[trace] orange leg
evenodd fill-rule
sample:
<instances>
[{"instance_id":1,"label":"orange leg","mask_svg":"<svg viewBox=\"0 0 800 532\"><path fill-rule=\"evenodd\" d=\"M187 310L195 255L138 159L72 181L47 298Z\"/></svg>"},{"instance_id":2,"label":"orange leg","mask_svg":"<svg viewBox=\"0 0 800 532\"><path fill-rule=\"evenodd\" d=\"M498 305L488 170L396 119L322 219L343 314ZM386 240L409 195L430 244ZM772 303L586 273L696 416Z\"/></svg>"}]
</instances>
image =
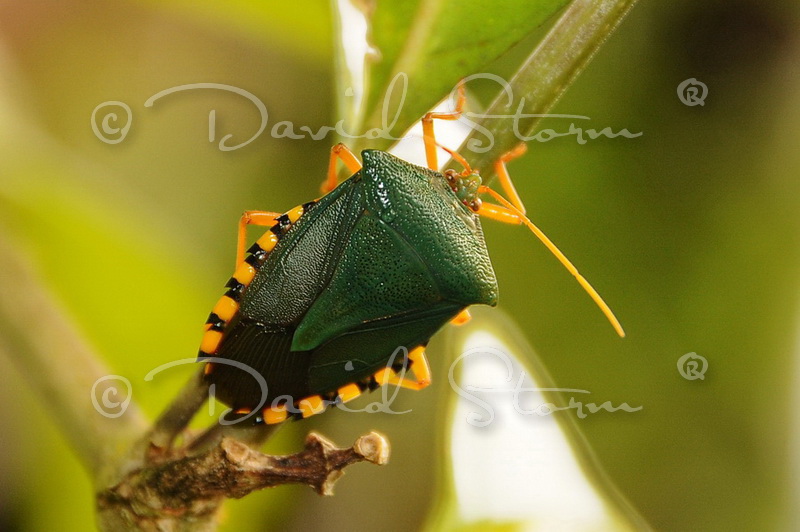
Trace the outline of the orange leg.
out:
<instances>
[{"instance_id":1,"label":"orange leg","mask_svg":"<svg viewBox=\"0 0 800 532\"><path fill-rule=\"evenodd\" d=\"M481 202L480 208L477 212L480 216L492 219L507 224L518 225L522 223L522 220L517 212L504 206L486 202Z\"/></svg>"},{"instance_id":2,"label":"orange leg","mask_svg":"<svg viewBox=\"0 0 800 532\"><path fill-rule=\"evenodd\" d=\"M270 226L274 225L275 221L282 214L273 212L261 211L245 211L239 221L238 234L238 240L236 262L236 268L243 262L244 258L246 242L247 225Z\"/></svg>"},{"instance_id":3,"label":"orange leg","mask_svg":"<svg viewBox=\"0 0 800 532\"><path fill-rule=\"evenodd\" d=\"M458 89L458 96L454 111L446 113L428 113L422 118L423 134L427 163L429 168L435 171L439 170L436 144L433 123L433 119L452 120L458 120L461 116L466 100L466 94L463 84L459 84Z\"/></svg>"},{"instance_id":4,"label":"orange leg","mask_svg":"<svg viewBox=\"0 0 800 532\"><path fill-rule=\"evenodd\" d=\"M523 215L527 212L522 201L514 186L505 164L523 155L527 150L526 144L521 143L514 148L504 154L495 162L494 168L500 184L510 201Z\"/></svg>"},{"instance_id":5,"label":"orange leg","mask_svg":"<svg viewBox=\"0 0 800 532\"><path fill-rule=\"evenodd\" d=\"M451 324L459 326L465 324L471 320L471 316L468 310L469 309L465 309L450 321Z\"/></svg>"},{"instance_id":6,"label":"orange leg","mask_svg":"<svg viewBox=\"0 0 800 532\"><path fill-rule=\"evenodd\" d=\"M328 171L326 180L322 183L321 190L324 195L335 189L338 184L336 163L338 158L342 160L352 174L360 170L362 166L351 150L343 143L339 143L332 147L330 157Z\"/></svg>"},{"instance_id":7,"label":"orange leg","mask_svg":"<svg viewBox=\"0 0 800 532\"><path fill-rule=\"evenodd\" d=\"M419 346L410 352L408 356L411 363L414 374L414 378L410 379L405 376L401 377L394 373L392 369L388 367L379 371L375 375L376 381L382 385L390 384L413 390L422 390L431 384L431 373L429 364L425 355L423 346Z\"/></svg>"}]
</instances>

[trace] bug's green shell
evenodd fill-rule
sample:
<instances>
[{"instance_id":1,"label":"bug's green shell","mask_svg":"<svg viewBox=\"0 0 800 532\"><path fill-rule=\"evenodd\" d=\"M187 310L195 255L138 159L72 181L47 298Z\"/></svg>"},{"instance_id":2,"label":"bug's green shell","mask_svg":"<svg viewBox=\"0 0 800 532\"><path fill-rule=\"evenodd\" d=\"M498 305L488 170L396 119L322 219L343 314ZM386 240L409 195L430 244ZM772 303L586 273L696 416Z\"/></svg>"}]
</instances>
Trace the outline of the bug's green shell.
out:
<instances>
[{"instance_id":1,"label":"bug's green shell","mask_svg":"<svg viewBox=\"0 0 800 532\"><path fill-rule=\"evenodd\" d=\"M496 305L497 286L478 217L459 201L441 174L410 164L382 151L362 151L364 168L319 201L278 242L244 294L236 321L225 334L218 355L248 364L266 377L270 399L287 393L297 400L305 395L323 394L362 378L384 365L399 346L411 349L427 342L433 334L463 309L474 304ZM230 367L214 372L218 397L233 407L252 407L260 396L251 376L234 377Z\"/></svg>"},{"instance_id":2,"label":"bug's green shell","mask_svg":"<svg viewBox=\"0 0 800 532\"><path fill-rule=\"evenodd\" d=\"M348 244L326 291L318 297L297 329L292 345L295 350L311 349L367 320L428 309L433 305L451 303L461 308L474 304L495 305L497 298L497 284L488 255L478 217L457 200L441 175L412 165L382 151L366 151L362 153L364 165L361 175L363 198Z\"/></svg>"}]
</instances>

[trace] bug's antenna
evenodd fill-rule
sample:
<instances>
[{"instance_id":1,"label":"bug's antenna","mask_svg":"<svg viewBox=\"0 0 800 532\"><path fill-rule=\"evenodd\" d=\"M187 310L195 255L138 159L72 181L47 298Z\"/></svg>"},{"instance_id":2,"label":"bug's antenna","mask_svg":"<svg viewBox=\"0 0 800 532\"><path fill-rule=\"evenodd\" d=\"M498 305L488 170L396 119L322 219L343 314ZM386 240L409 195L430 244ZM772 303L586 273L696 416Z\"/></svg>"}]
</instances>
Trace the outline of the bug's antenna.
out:
<instances>
[{"instance_id":1,"label":"bug's antenna","mask_svg":"<svg viewBox=\"0 0 800 532\"><path fill-rule=\"evenodd\" d=\"M599 307L620 337L625 337L625 333L621 325L609 307L597 292L579 272L575 266L568 259L542 231L534 224L518 209L498 193L487 186L481 186L478 193L487 193L500 203L504 207L509 210L524 224L528 227L574 277Z\"/></svg>"}]
</instances>

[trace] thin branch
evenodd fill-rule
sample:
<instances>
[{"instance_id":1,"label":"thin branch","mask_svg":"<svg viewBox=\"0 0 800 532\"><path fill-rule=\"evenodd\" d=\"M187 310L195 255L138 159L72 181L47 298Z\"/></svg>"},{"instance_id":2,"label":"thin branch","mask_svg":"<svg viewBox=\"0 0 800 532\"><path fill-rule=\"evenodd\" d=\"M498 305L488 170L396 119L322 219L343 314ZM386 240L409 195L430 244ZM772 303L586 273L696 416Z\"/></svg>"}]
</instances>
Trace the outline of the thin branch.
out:
<instances>
[{"instance_id":1,"label":"thin branch","mask_svg":"<svg viewBox=\"0 0 800 532\"><path fill-rule=\"evenodd\" d=\"M122 409L122 403L131 394L125 380L108 378L111 373L77 330L34 272L34 268L10 242L6 233L0 241L0 321L0 351L16 364L28 384L34 388L75 451L92 474L96 483L114 477L114 468L128 451L131 443L147 429L145 419L133 403Z\"/></svg>"},{"instance_id":2,"label":"thin branch","mask_svg":"<svg viewBox=\"0 0 800 532\"><path fill-rule=\"evenodd\" d=\"M182 450L188 455L198 455L206 452L218 445L223 438L231 438L256 448L264 444L281 425L256 424L249 422L226 424L217 423L200 433L189 434L186 429L197 412L209 398L209 383L204 377L204 370L202 369L193 374L169 406L164 410L155 423L152 430L140 441L139 446L134 452L134 456L145 456L147 463L152 464L171 459L175 454L173 447L177 438L182 435L188 436Z\"/></svg>"},{"instance_id":3,"label":"thin branch","mask_svg":"<svg viewBox=\"0 0 800 532\"><path fill-rule=\"evenodd\" d=\"M490 118L490 116L541 115L547 113L559 99L634 5L637 0L573 0L566 10L540 44L528 58L510 82L514 97L510 101L505 92L501 93L483 114L488 117L476 121L486 130L474 130L460 148L463 154L470 149L470 164L486 177L492 177L494 162L522 141L521 137L530 137L541 122L541 116L516 119L506 118ZM487 147L487 137L493 144Z\"/></svg>"},{"instance_id":4,"label":"thin branch","mask_svg":"<svg viewBox=\"0 0 800 532\"><path fill-rule=\"evenodd\" d=\"M340 449L322 436L312 433L307 437L304 450L294 455L278 457L263 454L234 439L224 437L217 446L200 455L178 457L165 463L132 472L124 481L98 495L101 527L107 530L213 530L213 518L219 506L225 498L241 498L256 490L286 484L306 484L322 495L331 495L335 482L342 476L344 468L357 462L366 461L379 465L387 464L390 448L383 436L373 432L358 439L352 448Z\"/></svg>"},{"instance_id":5,"label":"thin branch","mask_svg":"<svg viewBox=\"0 0 800 532\"><path fill-rule=\"evenodd\" d=\"M172 402L159 417L148 437L149 444L156 448L163 449L170 448L174 441L184 430L198 411L209 397L209 384L203 377L203 367L193 375Z\"/></svg>"}]
</instances>

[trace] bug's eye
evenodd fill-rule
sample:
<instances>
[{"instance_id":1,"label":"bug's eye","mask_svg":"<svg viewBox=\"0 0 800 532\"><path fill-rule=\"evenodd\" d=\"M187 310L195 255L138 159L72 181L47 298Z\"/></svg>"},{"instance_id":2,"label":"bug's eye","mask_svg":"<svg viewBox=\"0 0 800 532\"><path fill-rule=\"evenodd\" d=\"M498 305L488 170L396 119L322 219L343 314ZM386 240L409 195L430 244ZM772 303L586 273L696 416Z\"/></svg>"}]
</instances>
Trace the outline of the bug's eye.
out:
<instances>
[{"instance_id":1,"label":"bug's eye","mask_svg":"<svg viewBox=\"0 0 800 532\"><path fill-rule=\"evenodd\" d=\"M482 200L480 198L476 198L470 202L469 205L470 209L474 211L474 212L478 212L479 211L482 204Z\"/></svg>"},{"instance_id":2,"label":"bug's eye","mask_svg":"<svg viewBox=\"0 0 800 532\"><path fill-rule=\"evenodd\" d=\"M444 172L444 175L447 181L450 185L454 185L456 183L457 175L455 171L451 169L449 169Z\"/></svg>"}]
</instances>

